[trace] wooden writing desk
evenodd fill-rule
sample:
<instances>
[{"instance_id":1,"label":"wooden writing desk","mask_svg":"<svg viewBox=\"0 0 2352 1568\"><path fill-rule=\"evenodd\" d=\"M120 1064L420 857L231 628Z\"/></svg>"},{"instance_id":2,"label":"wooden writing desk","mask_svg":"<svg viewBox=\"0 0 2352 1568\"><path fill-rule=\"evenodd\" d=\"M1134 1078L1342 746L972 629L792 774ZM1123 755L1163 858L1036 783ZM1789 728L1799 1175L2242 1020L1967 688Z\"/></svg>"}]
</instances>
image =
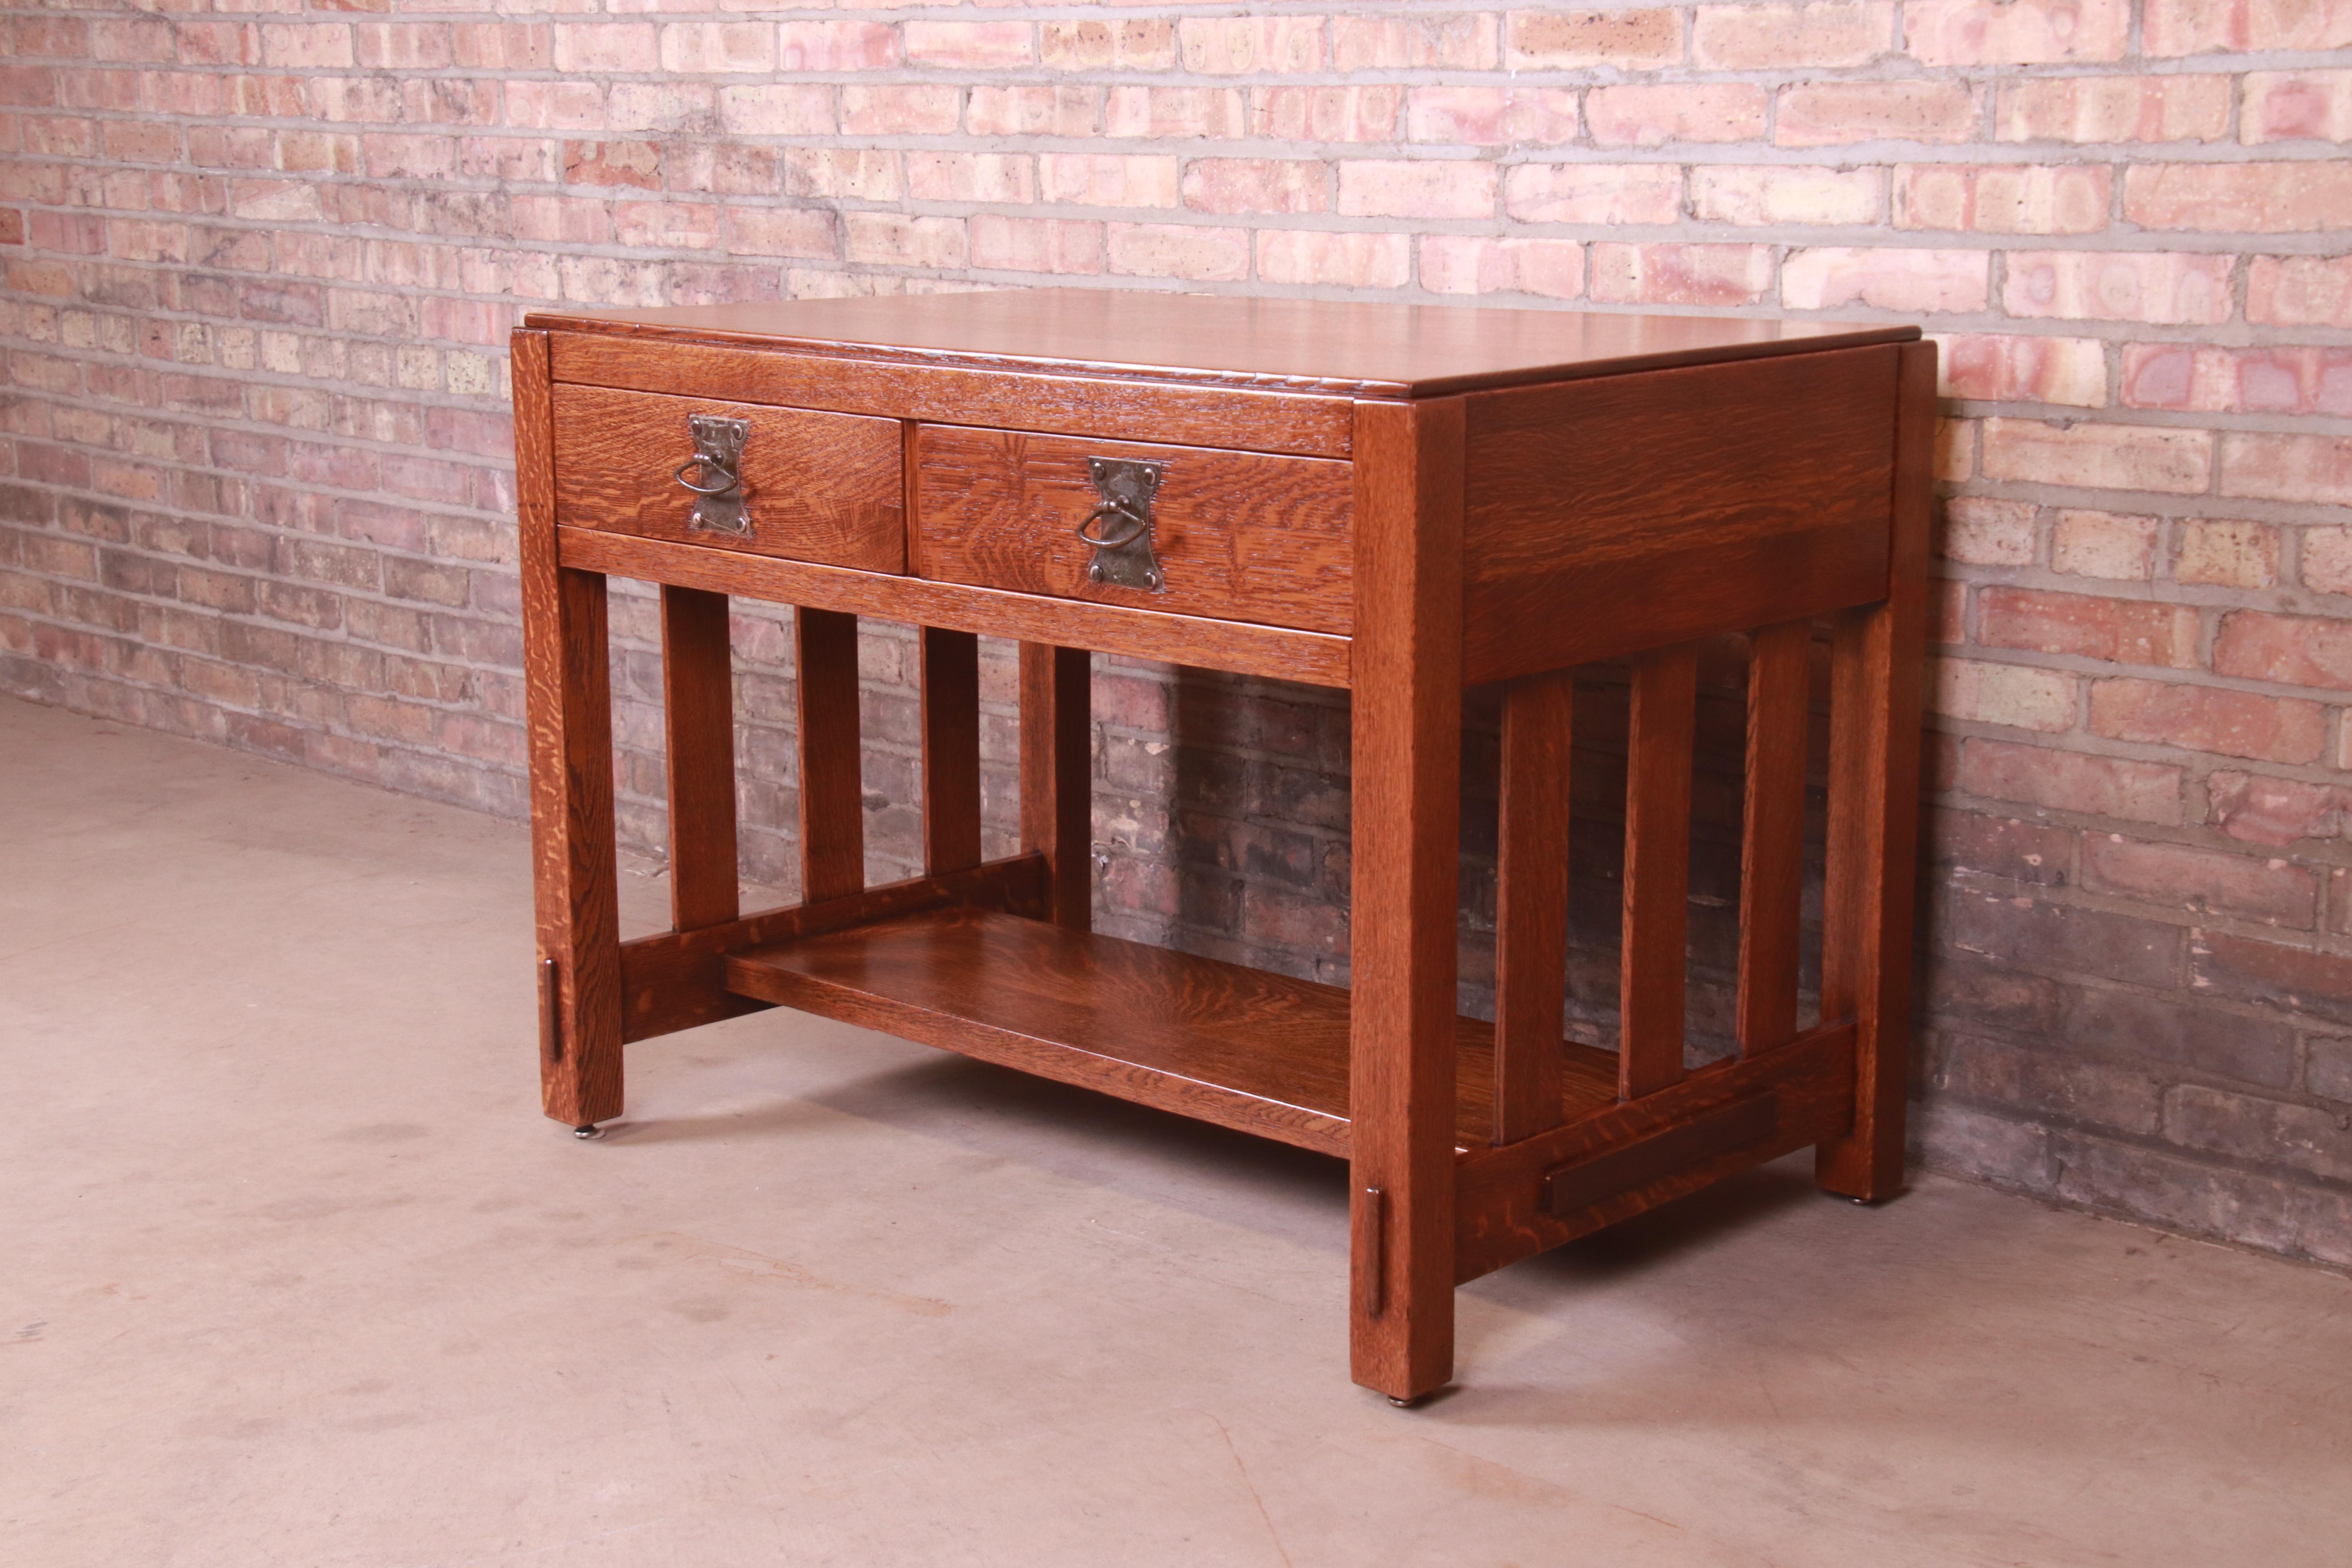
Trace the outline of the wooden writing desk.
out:
<instances>
[{"instance_id":1,"label":"wooden writing desk","mask_svg":"<svg viewBox=\"0 0 2352 1568\"><path fill-rule=\"evenodd\" d=\"M1822 1187L1867 1201L1898 1187L1934 352L1912 329L1051 290L530 316L513 345L547 1114L581 1127L620 1113L625 1044L775 1004L803 1008L1349 1160L1353 1377L1405 1402L1451 1376L1454 1286L1775 1156L1814 1144ZM1353 698L1352 993L1091 933L1087 648L1346 689ZM1685 1071L1684 1006L1696 638L1750 638L1736 1058ZM1633 661L1619 1051L1563 1041L1570 666ZM727 596L796 605L803 904L746 916L739 908ZM618 941L604 582L613 574L660 584L675 931ZM861 615L921 626L924 877L864 885L855 633ZM1496 1022L1455 1016L1461 694L1486 682L1504 691ZM1822 1025L1797 1027L1809 658L1818 622L1832 628ZM1020 640L1020 855L982 860L976 634Z\"/></svg>"}]
</instances>

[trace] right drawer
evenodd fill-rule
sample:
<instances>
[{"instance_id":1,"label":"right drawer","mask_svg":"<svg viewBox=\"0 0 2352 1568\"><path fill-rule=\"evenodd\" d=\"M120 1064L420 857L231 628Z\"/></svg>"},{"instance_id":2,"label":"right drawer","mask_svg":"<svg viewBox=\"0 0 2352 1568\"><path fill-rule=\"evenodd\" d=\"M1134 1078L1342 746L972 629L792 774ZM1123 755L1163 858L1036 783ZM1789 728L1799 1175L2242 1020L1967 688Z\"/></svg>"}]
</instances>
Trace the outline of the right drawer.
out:
<instances>
[{"instance_id":1,"label":"right drawer","mask_svg":"<svg viewBox=\"0 0 2352 1568\"><path fill-rule=\"evenodd\" d=\"M1194 447L1106 441L943 426L922 426L916 437L914 571L933 580L1345 635L1352 623L1352 465L1345 461ZM1097 552L1077 531L1105 501L1096 459L1155 468L1149 542L1161 579L1157 590L1089 579ZM1121 521L1098 518L1089 525L1097 533Z\"/></svg>"}]
</instances>

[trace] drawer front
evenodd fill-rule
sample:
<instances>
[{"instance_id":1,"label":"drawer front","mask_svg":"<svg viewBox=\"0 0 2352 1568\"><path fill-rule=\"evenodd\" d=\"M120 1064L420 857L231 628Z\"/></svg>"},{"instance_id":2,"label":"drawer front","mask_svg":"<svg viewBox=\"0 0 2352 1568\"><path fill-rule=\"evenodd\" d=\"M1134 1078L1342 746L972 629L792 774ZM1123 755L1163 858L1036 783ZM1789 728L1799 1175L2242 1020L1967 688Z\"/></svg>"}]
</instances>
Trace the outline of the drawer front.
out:
<instances>
[{"instance_id":1,"label":"drawer front","mask_svg":"<svg viewBox=\"0 0 2352 1568\"><path fill-rule=\"evenodd\" d=\"M563 524L721 547L834 565L896 573L905 571L902 427L897 420L558 384L553 389L555 489L558 521ZM740 449L740 510L716 512L725 521L740 514L746 532L696 525L697 495L678 476L697 457L697 441L688 421L697 416L742 421L749 426ZM724 481L705 465L688 467L683 479L706 487Z\"/></svg>"},{"instance_id":2,"label":"drawer front","mask_svg":"<svg viewBox=\"0 0 2352 1568\"><path fill-rule=\"evenodd\" d=\"M934 580L1345 635L1352 617L1351 550L1352 466L1344 461L925 425L916 432L914 570ZM1097 552L1077 531L1129 531L1118 518L1091 517L1105 500L1091 459L1150 464L1158 472L1149 508L1150 552L1160 575L1159 590L1089 579Z\"/></svg>"}]
</instances>

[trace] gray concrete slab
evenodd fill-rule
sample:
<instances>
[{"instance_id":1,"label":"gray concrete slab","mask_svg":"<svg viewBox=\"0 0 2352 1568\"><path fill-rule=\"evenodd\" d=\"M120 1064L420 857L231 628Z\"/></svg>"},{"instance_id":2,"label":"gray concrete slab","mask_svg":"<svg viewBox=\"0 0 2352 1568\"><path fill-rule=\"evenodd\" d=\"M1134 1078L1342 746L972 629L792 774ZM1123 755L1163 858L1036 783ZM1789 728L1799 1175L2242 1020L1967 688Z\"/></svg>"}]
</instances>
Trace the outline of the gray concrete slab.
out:
<instances>
[{"instance_id":1,"label":"gray concrete slab","mask_svg":"<svg viewBox=\"0 0 2352 1568\"><path fill-rule=\"evenodd\" d=\"M17 1568L247 1565L1243 1564L1332 1565L2330 1565L2352 1556L2352 1293L2342 1276L2163 1236L1933 1177L1874 1212L1823 1198L1787 1163L1466 1289L1457 1392L1405 1414L1346 1382L1341 1167L821 1020L772 1012L634 1048L629 1116L605 1142L584 1145L536 1112L526 837L521 827L142 731L0 700L0 1561ZM639 867L625 879L634 922L658 919L661 887Z\"/></svg>"}]
</instances>

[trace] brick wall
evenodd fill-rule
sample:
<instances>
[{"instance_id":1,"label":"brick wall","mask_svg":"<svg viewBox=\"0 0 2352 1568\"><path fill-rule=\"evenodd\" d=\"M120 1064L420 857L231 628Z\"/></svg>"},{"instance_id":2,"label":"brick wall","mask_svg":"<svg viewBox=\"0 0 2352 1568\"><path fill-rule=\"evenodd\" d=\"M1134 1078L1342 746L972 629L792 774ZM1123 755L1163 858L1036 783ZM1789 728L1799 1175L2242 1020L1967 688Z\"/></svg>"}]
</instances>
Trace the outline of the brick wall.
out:
<instances>
[{"instance_id":1,"label":"brick wall","mask_svg":"<svg viewBox=\"0 0 2352 1568\"><path fill-rule=\"evenodd\" d=\"M1498 12L1381 3L773 8L758 0L521 0L501 12L455 0L189 0L155 8L16 0L0 70L0 328L8 366L0 497L0 688L513 816L523 801L502 334L530 302L659 302L1038 283L1924 320L1948 362L1925 917L1921 1136L1930 1163L2032 1192L2274 1249L2352 1263L2352 0L1860 0ZM1328 696L1136 666L1099 668L1100 899L1111 927L1327 973L1345 962L1346 711ZM739 626L752 871L779 876L791 804L786 659L773 616ZM908 644L884 628L866 639L876 869L910 860ZM659 842L648 616L641 596L619 614L625 835ZM1579 1009L1606 1024L1606 919L1580 949ZM1606 733L1579 864L1607 871ZM1465 977L1478 1001L1481 837L1472 813ZM1003 664L992 665L991 755L1009 739Z\"/></svg>"}]
</instances>

